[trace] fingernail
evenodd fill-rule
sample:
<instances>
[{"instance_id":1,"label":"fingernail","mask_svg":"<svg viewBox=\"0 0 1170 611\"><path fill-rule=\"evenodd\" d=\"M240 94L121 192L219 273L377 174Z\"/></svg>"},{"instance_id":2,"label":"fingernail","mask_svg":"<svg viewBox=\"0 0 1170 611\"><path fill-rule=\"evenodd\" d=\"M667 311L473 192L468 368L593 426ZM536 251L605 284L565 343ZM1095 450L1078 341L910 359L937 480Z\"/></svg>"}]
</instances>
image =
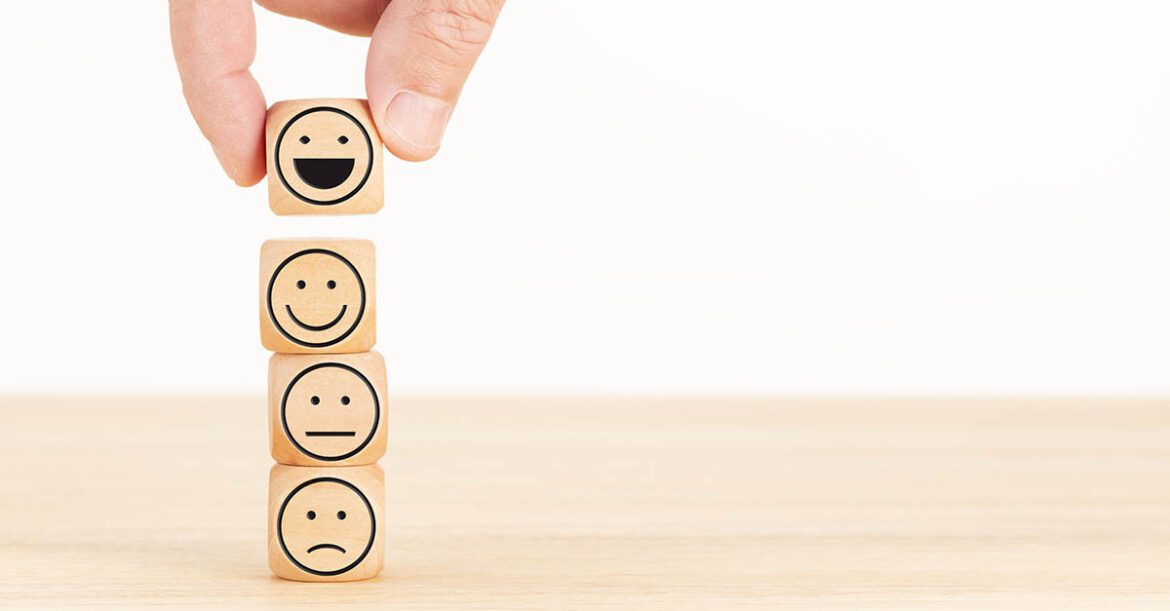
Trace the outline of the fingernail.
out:
<instances>
[{"instance_id":1,"label":"fingernail","mask_svg":"<svg viewBox=\"0 0 1170 611\"><path fill-rule=\"evenodd\" d=\"M235 182L238 170L234 165L230 163L226 157L217 147L213 146L213 151L222 168L231 180Z\"/></svg>"},{"instance_id":2,"label":"fingernail","mask_svg":"<svg viewBox=\"0 0 1170 611\"><path fill-rule=\"evenodd\" d=\"M434 149L439 146L452 110L450 105L437 99L421 95L408 91L402 91L395 95L387 107L384 117L386 126L404 141L413 146L424 149Z\"/></svg>"}]
</instances>

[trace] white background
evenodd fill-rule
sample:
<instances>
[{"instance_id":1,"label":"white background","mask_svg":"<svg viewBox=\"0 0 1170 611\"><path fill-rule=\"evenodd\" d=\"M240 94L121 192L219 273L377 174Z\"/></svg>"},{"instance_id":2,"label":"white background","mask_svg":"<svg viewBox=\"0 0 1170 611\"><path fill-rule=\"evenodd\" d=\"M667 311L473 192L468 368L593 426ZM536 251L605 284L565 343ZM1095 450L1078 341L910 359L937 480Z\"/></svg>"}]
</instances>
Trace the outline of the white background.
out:
<instances>
[{"instance_id":1,"label":"white background","mask_svg":"<svg viewBox=\"0 0 1170 611\"><path fill-rule=\"evenodd\" d=\"M379 350L388 356L394 392L935 393L1166 393L1170 387L1170 4L1162 2L999 1L610 2L512 0L463 97L438 158L416 166L387 157L388 206L376 217L278 219L268 211L265 188L237 189L223 175L186 111L170 53L164 1L11 3L1 21L0 150L0 392L262 392L267 360L257 337L258 246L267 237L309 235L370 237L378 243ZM362 96L366 42L258 10L260 42L255 71L270 101L297 97Z\"/></svg>"}]
</instances>

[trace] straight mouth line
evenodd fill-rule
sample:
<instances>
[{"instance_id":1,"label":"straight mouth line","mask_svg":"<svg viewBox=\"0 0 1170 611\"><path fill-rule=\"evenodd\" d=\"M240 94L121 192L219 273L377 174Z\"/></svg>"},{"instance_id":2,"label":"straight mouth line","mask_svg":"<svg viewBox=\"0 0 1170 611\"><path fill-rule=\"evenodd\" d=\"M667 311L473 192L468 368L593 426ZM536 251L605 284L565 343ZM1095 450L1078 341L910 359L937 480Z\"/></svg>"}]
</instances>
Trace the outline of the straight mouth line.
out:
<instances>
[{"instance_id":1,"label":"straight mouth line","mask_svg":"<svg viewBox=\"0 0 1170 611\"><path fill-rule=\"evenodd\" d=\"M307 553L311 553L317 550L322 549L333 549L342 553L346 553L345 549L338 545L327 543L321 543L308 548Z\"/></svg>"},{"instance_id":2,"label":"straight mouth line","mask_svg":"<svg viewBox=\"0 0 1170 611\"><path fill-rule=\"evenodd\" d=\"M305 435L309 437L354 437L357 433L354 431L306 431Z\"/></svg>"},{"instance_id":3,"label":"straight mouth line","mask_svg":"<svg viewBox=\"0 0 1170 611\"><path fill-rule=\"evenodd\" d=\"M323 325L313 325L305 323L298 319L292 310L290 305L286 304L286 310L293 322L304 329L312 331L321 331L326 330L335 325L340 321L346 312L347 308L347 304L343 304L341 309L337 316L331 321Z\"/></svg>"}]
</instances>

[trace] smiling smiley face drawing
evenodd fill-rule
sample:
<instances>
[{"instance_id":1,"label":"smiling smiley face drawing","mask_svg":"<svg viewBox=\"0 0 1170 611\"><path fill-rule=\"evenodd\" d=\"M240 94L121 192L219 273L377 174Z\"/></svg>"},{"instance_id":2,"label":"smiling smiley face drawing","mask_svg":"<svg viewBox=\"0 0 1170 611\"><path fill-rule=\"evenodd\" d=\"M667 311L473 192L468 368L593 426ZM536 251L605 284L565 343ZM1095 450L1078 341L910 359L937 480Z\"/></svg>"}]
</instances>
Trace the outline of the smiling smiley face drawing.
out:
<instances>
[{"instance_id":1,"label":"smiling smiley face drawing","mask_svg":"<svg viewBox=\"0 0 1170 611\"><path fill-rule=\"evenodd\" d=\"M353 263L337 252L323 248L311 248L296 252L283 260L272 274L265 294L269 318L281 335L297 345L309 348L326 348L337 344L350 336L362 321L367 305L365 281Z\"/></svg>"},{"instance_id":2,"label":"smiling smiley face drawing","mask_svg":"<svg viewBox=\"0 0 1170 611\"><path fill-rule=\"evenodd\" d=\"M287 495L280 506L275 519L276 538L285 557L298 568L310 574L323 577L340 576L357 567L370 553L377 538L377 522L374 508L365 493L352 483L336 477L327 476L313 478L299 484Z\"/></svg>"},{"instance_id":3,"label":"smiling smiley face drawing","mask_svg":"<svg viewBox=\"0 0 1170 611\"><path fill-rule=\"evenodd\" d=\"M317 460L331 462L341 461L354 456L369 446L378 431L381 411L377 392L373 383L359 370L347 364L336 362L322 362L310 366L298 373L287 386L280 403L280 420L284 435L300 452Z\"/></svg>"},{"instance_id":4,"label":"smiling smiley face drawing","mask_svg":"<svg viewBox=\"0 0 1170 611\"><path fill-rule=\"evenodd\" d=\"M354 115L342 109L329 106L315 106L298 112L284 125L276 139L272 152L277 177L286 190L301 201L316 206L332 206L349 200L365 187L375 164L375 149L369 131Z\"/></svg>"}]
</instances>

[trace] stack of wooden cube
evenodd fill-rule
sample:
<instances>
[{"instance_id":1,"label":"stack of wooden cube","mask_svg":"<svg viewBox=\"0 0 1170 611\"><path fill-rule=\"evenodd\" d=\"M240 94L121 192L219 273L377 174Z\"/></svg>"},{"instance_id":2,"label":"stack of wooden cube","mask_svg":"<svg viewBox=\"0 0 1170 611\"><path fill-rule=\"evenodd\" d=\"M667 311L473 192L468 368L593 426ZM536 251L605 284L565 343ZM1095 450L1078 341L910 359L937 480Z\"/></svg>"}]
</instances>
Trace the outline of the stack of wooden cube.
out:
<instances>
[{"instance_id":1,"label":"stack of wooden cube","mask_svg":"<svg viewBox=\"0 0 1170 611\"><path fill-rule=\"evenodd\" d=\"M262 245L260 267L260 326L263 347L274 352L269 363L269 422L271 455L276 462L269 477L268 557L271 570L281 578L303 581L351 581L377 576L383 565L385 475L376 463L386 451L386 371L382 356L371 350L375 343L375 248L368 240L316 238L269 240ZM267 118L267 163L270 205L275 214L358 214L378 212L383 202L382 145L365 100L319 99L280 102L270 107Z\"/></svg>"}]
</instances>

